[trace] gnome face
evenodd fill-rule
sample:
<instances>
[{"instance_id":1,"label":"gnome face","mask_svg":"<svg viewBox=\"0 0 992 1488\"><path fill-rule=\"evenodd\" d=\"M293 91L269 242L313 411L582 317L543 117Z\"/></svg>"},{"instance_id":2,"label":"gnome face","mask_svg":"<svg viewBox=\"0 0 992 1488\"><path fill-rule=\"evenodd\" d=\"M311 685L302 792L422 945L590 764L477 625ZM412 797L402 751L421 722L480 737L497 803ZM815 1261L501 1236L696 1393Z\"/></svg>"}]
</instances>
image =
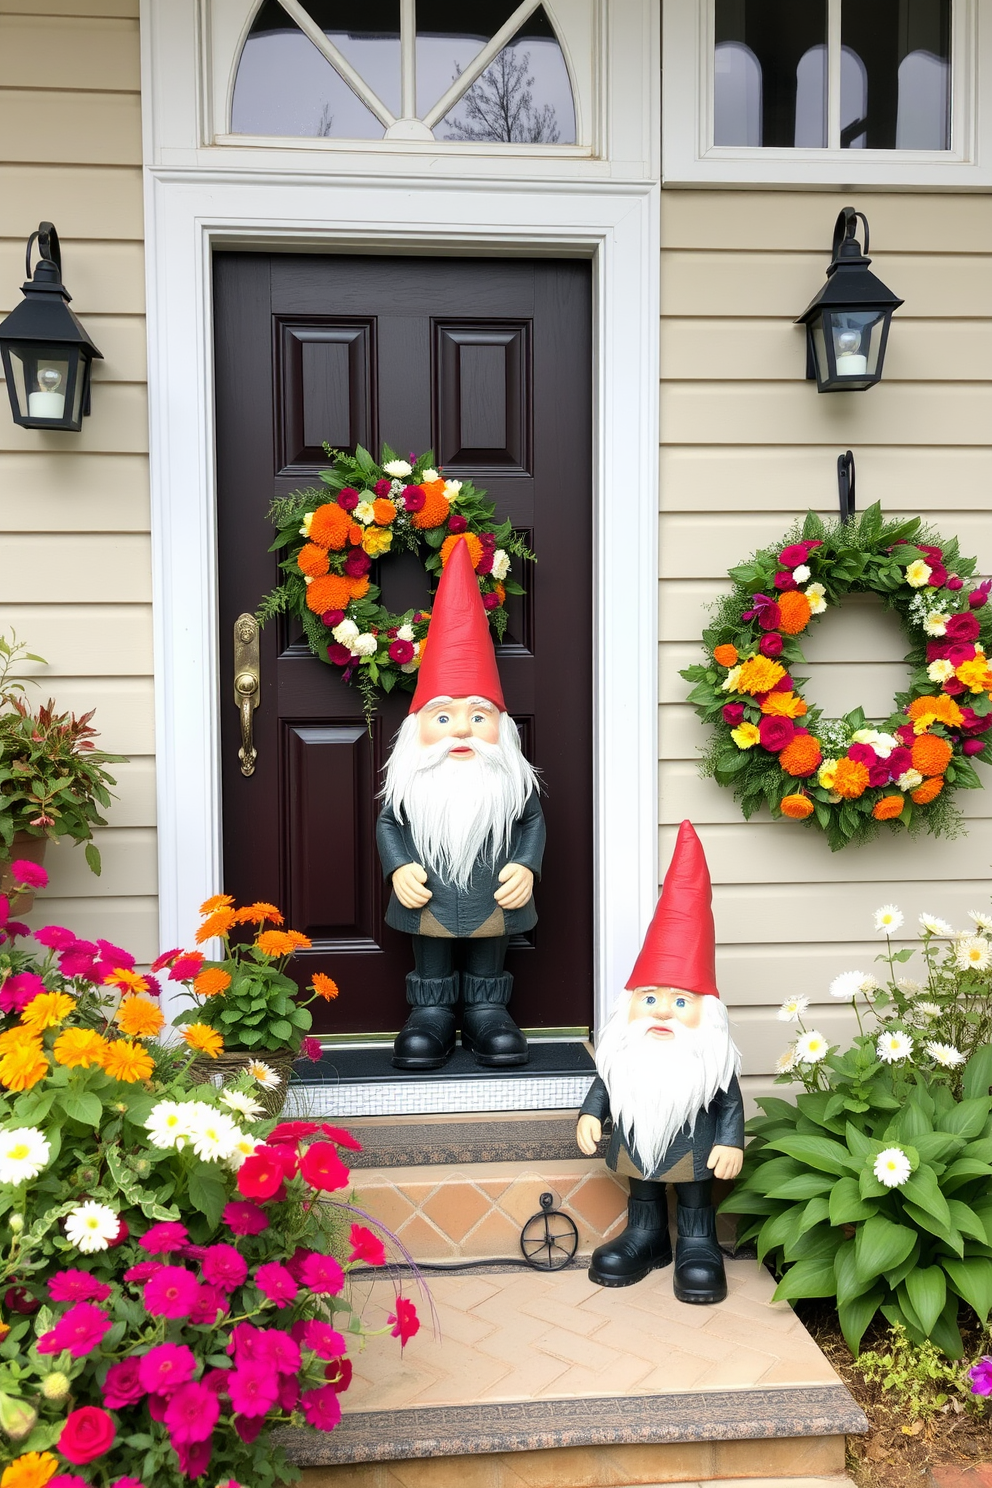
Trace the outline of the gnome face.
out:
<instances>
[{"instance_id":1,"label":"gnome face","mask_svg":"<svg viewBox=\"0 0 992 1488\"><path fill-rule=\"evenodd\" d=\"M645 1026L639 1031L653 1041L669 1042L675 1039L681 1028L698 1029L703 1015L703 998L695 993L672 987L644 987L634 989L631 996L627 1016L628 1025L643 1020Z\"/></svg>"},{"instance_id":2,"label":"gnome face","mask_svg":"<svg viewBox=\"0 0 992 1488\"><path fill-rule=\"evenodd\" d=\"M447 743L447 759L456 762L467 762L476 758L475 741L480 740L485 744L496 745L499 741L500 723L498 710L490 703L481 701L477 698L453 698L433 701L420 710L418 716L418 741L422 749L430 749L443 742Z\"/></svg>"}]
</instances>

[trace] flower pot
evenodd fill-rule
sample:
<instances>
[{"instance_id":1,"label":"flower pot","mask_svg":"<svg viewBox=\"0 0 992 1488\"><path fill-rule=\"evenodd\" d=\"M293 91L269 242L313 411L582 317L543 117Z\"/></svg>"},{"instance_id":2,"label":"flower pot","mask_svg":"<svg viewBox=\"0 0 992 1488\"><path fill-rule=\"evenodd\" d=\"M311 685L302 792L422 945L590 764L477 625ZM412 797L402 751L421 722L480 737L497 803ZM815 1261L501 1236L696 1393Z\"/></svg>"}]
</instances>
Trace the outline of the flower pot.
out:
<instances>
[{"instance_id":1,"label":"flower pot","mask_svg":"<svg viewBox=\"0 0 992 1488\"><path fill-rule=\"evenodd\" d=\"M189 1076L193 1084L210 1083L221 1086L231 1083L243 1072L250 1061L257 1060L264 1062L279 1076L280 1084L272 1090L259 1086L254 1094L272 1117L279 1117L287 1096L289 1081L297 1055L287 1050L270 1051L264 1050L224 1051L214 1058L200 1054L190 1065Z\"/></svg>"},{"instance_id":2,"label":"flower pot","mask_svg":"<svg viewBox=\"0 0 992 1488\"><path fill-rule=\"evenodd\" d=\"M45 836L37 837L25 832L15 832L12 845L7 854L0 862L0 893L11 894L13 880L10 870L10 864L15 861L26 860L40 865L44 859L49 839ZM10 912L12 917L29 914L33 906L36 890L28 889L11 897Z\"/></svg>"}]
</instances>

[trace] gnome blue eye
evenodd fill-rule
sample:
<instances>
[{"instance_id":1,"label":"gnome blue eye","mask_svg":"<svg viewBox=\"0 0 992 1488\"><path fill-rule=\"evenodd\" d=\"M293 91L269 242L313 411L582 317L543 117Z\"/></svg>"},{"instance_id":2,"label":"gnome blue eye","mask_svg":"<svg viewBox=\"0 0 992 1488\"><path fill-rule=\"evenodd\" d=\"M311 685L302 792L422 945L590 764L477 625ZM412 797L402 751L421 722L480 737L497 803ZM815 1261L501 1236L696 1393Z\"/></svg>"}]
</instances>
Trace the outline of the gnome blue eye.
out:
<instances>
[{"instance_id":1,"label":"gnome blue eye","mask_svg":"<svg viewBox=\"0 0 992 1488\"><path fill-rule=\"evenodd\" d=\"M486 721L486 717L480 713L475 713L472 718L472 723L479 724Z\"/></svg>"},{"instance_id":2,"label":"gnome blue eye","mask_svg":"<svg viewBox=\"0 0 992 1488\"><path fill-rule=\"evenodd\" d=\"M675 999L675 1006L678 1008L683 1008L687 1006L686 998L679 998Z\"/></svg>"},{"instance_id":3,"label":"gnome blue eye","mask_svg":"<svg viewBox=\"0 0 992 1488\"><path fill-rule=\"evenodd\" d=\"M654 1005L657 999L652 995L650 995L645 998L645 1005Z\"/></svg>"},{"instance_id":4,"label":"gnome blue eye","mask_svg":"<svg viewBox=\"0 0 992 1488\"><path fill-rule=\"evenodd\" d=\"M436 723L441 724L445 724L450 721L449 716L444 714L441 714L436 716Z\"/></svg>"}]
</instances>

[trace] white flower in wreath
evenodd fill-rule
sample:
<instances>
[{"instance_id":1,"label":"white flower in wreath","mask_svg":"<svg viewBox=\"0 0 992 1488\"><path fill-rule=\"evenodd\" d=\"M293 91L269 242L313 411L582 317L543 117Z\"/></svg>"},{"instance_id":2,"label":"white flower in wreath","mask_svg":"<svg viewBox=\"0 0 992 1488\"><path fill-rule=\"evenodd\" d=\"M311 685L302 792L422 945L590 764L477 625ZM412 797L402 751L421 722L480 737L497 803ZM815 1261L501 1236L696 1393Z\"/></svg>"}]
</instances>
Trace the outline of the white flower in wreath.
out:
<instances>
[{"instance_id":1,"label":"white flower in wreath","mask_svg":"<svg viewBox=\"0 0 992 1488\"><path fill-rule=\"evenodd\" d=\"M406 485L405 481L393 479L390 485L390 498L395 502L403 495Z\"/></svg>"},{"instance_id":2,"label":"white flower in wreath","mask_svg":"<svg viewBox=\"0 0 992 1488\"><path fill-rule=\"evenodd\" d=\"M333 628L331 633L337 643L351 648L354 642L359 636L359 628L353 620L346 618Z\"/></svg>"},{"instance_id":3,"label":"white flower in wreath","mask_svg":"<svg viewBox=\"0 0 992 1488\"><path fill-rule=\"evenodd\" d=\"M927 668L928 679L936 683L942 683L950 679L954 675L955 667L949 660L941 658L930 663Z\"/></svg>"},{"instance_id":4,"label":"white flower in wreath","mask_svg":"<svg viewBox=\"0 0 992 1488\"><path fill-rule=\"evenodd\" d=\"M943 637L946 633L948 616L943 610L930 610L923 621L923 628L928 635L934 637Z\"/></svg>"},{"instance_id":5,"label":"white flower in wreath","mask_svg":"<svg viewBox=\"0 0 992 1488\"><path fill-rule=\"evenodd\" d=\"M819 615L825 612L827 605L825 598L826 591L824 585L818 582L809 585L804 592L810 606L812 615Z\"/></svg>"},{"instance_id":6,"label":"white flower in wreath","mask_svg":"<svg viewBox=\"0 0 992 1488\"><path fill-rule=\"evenodd\" d=\"M314 514L313 510L304 513L302 525L299 530L299 536L309 537L310 530Z\"/></svg>"},{"instance_id":7,"label":"white flower in wreath","mask_svg":"<svg viewBox=\"0 0 992 1488\"><path fill-rule=\"evenodd\" d=\"M927 585L932 573L931 567L922 559L917 559L908 565L905 572L907 584L914 588L921 588Z\"/></svg>"},{"instance_id":8,"label":"white flower in wreath","mask_svg":"<svg viewBox=\"0 0 992 1488\"><path fill-rule=\"evenodd\" d=\"M821 788L828 790L833 789L838 761L836 758L828 758L823 760L817 774L817 781Z\"/></svg>"},{"instance_id":9,"label":"white flower in wreath","mask_svg":"<svg viewBox=\"0 0 992 1488\"><path fill-rule=\"evenodd\" d=\"M445 480L444 491L444 495L451 505L459 501L463 482L455 480Z\"/></svg>"},{"instance_id":10,"label":"white flower in wreath","mask_svg":"<svg viewBox=\"0 0 992 1488\"><path fill-rule=\"evenodd\" d=\"M354 510L353 515L354 519L366 526L370 525L374 520L375 514L373 501L366 499L360 501Z\"/></svg>"},{"instance_id":11,"label":"white flower in wreath","mask_svg":"<svg viewBox=\"0 0 992 1488\"><path fill-rule=\"evenodd\" d=\"M811 576L811 570L807 564L801 564L794 569L792 575L797 584L804 584Z\"/></svg>"},{"instance_id":12,"label":"white flower in wreath","mask_svg":"<svg viewBox=\"0 0 992 1488\"><path fill-rule=\"evenodd\" d=\"M499 548L494 551L491 573L494 580L501 581L506 578L510 568L510 559L505 550Z\"/></svg>"},{"instance_id":13,"label":"white flower in wreath","mask_svg":"<svg viewBox=\"0 0 992 1488\"><path fill-rule=\"evenodd\" d=\"M855 731L852 737L853 742L868 744L873 748L880 759L887 759L894 748L898 746L899 740L893 735L871 728L866 728Z\"/></svg>"},{"instance_id":14,"label":"white flower in wreath","mask_svg":"<svg viewBox=\"0 0 992 1488\"><path fill-rule=\"evenodd\" d=\"M352 655L356 654L362 657L374 655L378 648L378 637L370 632L358 635L351 645Z\"/></svg>"},{"instance_id":15,"label":"white flower in wreath","mask_svg":"<svg viewBox=\"0 0 992 1488\"><path fill-rule=\"evenodd\" d=\"M414 639L414 631L412 625L406 624L398 628L397 633L397 639L412 642Z\"/></svg>"},{"instance_id":16,"label":"white flower in wreath","mask_svg":"<svg viewBox=\"0 0 992 1488\"><path fill-rule=\"evenodd\" d=\"M917 789L922 783L924 778L921 773L915 769L911 768L900 775L897 780L897 784L900 790L905 791L911 791Z\"/></svg>"},{"instance_id":17,"label":"white flower in wreath","mask_svg":"<svg viewBox=\"0 0 992 1488\"><path fill-rule=\"evenodd\" d=\"M407 461L397 459L386 464L382 467L386 475L398 479L402 479L408 477L412 474L412 467Z\"/></svg>"},{"instance_id":18,"label":"white flower in wreath","mask_svg":"<svg viewBox=\"0 0 992 1488\"><path fill-rule=\"evenodd\" d=\"M424 483L436 481L440 478L439 472L432 468L423 470L421 477L421 482Z\"/></svg>"},{"instance_id":19,"label":"white flower in wreath","mask_svg":"<svg viewBox=\"0 0 992 1488\"><path fill-rule=\"evenodd\" d=\"M736 689L742 667L739 665L730 670L727 676L722 683L722 690L729 691L737 690Z\"/></svg>"},{"instance_id":20,"label":"white flower in wreath","mask_svg":"<svg viewBox=\"0 0 992 1488\"><path fill-rule=\"evenodd\" d=\"M414 660L400 665L400 671L406 674L411 674L417 670L419 665L418 661Z\"/></svg>"}]
</instances>

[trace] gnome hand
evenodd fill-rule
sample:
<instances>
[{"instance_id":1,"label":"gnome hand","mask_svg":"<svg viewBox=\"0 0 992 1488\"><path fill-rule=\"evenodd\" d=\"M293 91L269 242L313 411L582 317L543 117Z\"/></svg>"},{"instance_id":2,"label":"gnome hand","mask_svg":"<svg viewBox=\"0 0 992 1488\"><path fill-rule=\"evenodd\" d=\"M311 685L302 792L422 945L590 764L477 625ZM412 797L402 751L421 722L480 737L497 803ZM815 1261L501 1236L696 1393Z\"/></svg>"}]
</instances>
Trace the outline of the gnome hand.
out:
<instances>
[{"instance_id":1,"label":"gnome hand","mask_svg":"<svg viewBox=\"0 0 992 1488\"><path fill-rule=\"evenodd\" d=\"M579 1117L576 1130L576 1141L581 1151L588 1156L595 1155L597 1147L602 1135L602 1124L599 1119L591 1115L585 1114Z\"/></svg>"},{"instance_id":2,"label":"gnome hand","mask_svg":"<svg viewBox=\"0 0 992 1488\"><path fill-rule=\"evenodd\" d=\"M495 892L494 897L497 904L504 910L516 910L522 908L532 896L534 872L522 864L509 863L500 871L499 880L502 887Z\"/></svg>"},{"instance_id":3,"label":"gnome hand","mask_svg":"<svg viewBox=\"0 0 992 1488\"><path fill-rule=\"evenodd\" d=\"M427 881L427 873L423 866L417 863L408 863L395 870L392 876L392 884L398 900L403 907L411 910L423 908L433 896L431 891L424 886Z\"/></svg>"},{"instance_id":4,"label":"gnome hand","mask_svg":"<svg viewBox=\"0 0 992 1488\"><path fill-rule=\"evenodd\" d=\"M743 1162L743 1150L735 1147L716 1145L711 1149L707 1162L707 1167L712 1170L715 1178L723 1180L730 1180L736 1178L741 1170Z\"/></svg>"}]
</instances>

